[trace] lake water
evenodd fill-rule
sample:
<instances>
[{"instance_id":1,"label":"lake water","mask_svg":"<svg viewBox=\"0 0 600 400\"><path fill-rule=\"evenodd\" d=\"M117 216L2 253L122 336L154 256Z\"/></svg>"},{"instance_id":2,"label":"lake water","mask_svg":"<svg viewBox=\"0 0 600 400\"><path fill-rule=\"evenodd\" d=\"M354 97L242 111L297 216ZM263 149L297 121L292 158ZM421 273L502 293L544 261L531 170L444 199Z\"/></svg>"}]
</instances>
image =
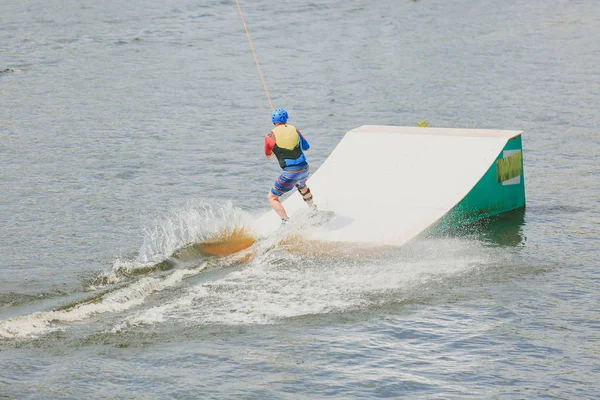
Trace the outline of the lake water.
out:
<instances>
[{"instance_id":1,"label":"lake water","mask_svg":"<svg viewBox=\"0 0 600 400\"><path fill-rule=\"evenodd\" d=\"M600 134L600 3L585 0L479 1L245 1L240 2L274 106L285 107L312 145L309 162L316 170L348 130L366 124L412 126L422 119L435 127L522 129L527 209L446 237L417 240L401 248L370 256L325 257L277 250L260 253L250 264L196 257L164 269L152 267L189 241L201 239L222 228L241 224L268 209L266 195L280 168L262 154L262 138L271 129L269 105L234 0L148 0L144 2L27 0L0 3L0 398L186 398L303 399L307 398L522 399L596 399L600 392Z\"/></svg>"}]
</instances>

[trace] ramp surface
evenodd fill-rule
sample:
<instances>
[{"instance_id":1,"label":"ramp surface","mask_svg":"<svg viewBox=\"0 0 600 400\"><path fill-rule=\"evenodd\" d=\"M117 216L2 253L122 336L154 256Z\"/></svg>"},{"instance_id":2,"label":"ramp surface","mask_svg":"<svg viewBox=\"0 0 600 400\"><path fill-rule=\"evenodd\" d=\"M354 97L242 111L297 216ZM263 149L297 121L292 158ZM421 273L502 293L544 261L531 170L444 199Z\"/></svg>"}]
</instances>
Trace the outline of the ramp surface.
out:
<instances>
[{"instance_id":1,"label":"ramp surface","mask_svg":"<svg viewBox=\"0 0 600 400\"><path fill-rule=\"evenodd\" d=\"M460 224L462 220L473 220L523 206L525 201L523 179L516 175L522 174L522 158L512 158L503 164L510 164L512 169L501 178L496 161L504 158L504 154L513 155L521 152L521 131L380 126L363 126L348 132L318 170L309 178L308 184L320 210L335 211L336 217L322 226L304 229L301 235L310 240L348 242L383 245L402 245L445 218L448 224ZM273 210L257 218L255 228L260 235L267 235L279 228L280 220ZM282 203L293 221L307 211L307 207L296 191ZM521 170L514 167L515 162L520 162ZM469 199L467 203L460 203L464 199Z\"/></svg>"}]
</instances>

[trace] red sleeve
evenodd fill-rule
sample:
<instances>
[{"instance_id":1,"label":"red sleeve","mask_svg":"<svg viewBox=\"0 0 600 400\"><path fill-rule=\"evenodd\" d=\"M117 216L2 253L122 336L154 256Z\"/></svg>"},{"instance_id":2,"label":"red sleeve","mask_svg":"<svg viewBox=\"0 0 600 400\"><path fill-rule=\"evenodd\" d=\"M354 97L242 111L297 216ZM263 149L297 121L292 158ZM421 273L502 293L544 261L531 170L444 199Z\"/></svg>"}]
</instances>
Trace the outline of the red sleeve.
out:
<instances>
[{"instance_id":1,"label":"red sleeve","mask_svg":"<svg viewBox=\"0 0 600 400\"><path fill-rule=\"evenodd\" d=\"M265 136L264 143L264 152L266 156L270 156L274 147L276 143L273 133L272 132Z\"/></svg>"}]
</instances>

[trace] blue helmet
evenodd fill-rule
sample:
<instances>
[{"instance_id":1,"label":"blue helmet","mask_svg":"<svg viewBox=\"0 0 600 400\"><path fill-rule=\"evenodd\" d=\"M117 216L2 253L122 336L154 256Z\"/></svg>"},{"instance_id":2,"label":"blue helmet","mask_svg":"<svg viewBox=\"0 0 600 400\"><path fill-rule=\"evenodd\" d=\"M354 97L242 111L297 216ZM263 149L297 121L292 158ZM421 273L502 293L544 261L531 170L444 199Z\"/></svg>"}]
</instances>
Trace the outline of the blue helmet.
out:
<instances>
[{"instance_id":1,"label":"blue helmet","mask_svg":"<svg viewBox=\"0 0 600 400\"><path fill-rule=\"evenodd\" d=\"M277 108L279 109L275 109L272 113L272 121L274 124L277 123L286 123L288 119L288 114L286 110L281 108Z\"/></svg>"}]
</instances>

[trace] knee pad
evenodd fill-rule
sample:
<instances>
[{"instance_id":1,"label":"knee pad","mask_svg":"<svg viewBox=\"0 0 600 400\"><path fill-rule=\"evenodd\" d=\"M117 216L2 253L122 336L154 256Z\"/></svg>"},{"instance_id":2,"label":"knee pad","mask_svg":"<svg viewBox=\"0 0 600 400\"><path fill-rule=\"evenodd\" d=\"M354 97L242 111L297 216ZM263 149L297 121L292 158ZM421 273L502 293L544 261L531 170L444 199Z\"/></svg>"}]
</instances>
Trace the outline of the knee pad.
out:
<instances>
[{"instance_id":1,"label":"knee pad","mask_svg":"<svg viewBox=\"0 0 600 400\"><path fill-rule=\"evenodd\" d=\"M301 187L301 186L297 184L296 187L301 195L304 201L307 202L311 201L313 197L312 195L311 195L307 198L303 197L310 194L312 194L311 193L309 188L306 185ZM305 188L307 189L306 192L302 193L301 190L301 189Z\"/></svg>"}]
</instances>

